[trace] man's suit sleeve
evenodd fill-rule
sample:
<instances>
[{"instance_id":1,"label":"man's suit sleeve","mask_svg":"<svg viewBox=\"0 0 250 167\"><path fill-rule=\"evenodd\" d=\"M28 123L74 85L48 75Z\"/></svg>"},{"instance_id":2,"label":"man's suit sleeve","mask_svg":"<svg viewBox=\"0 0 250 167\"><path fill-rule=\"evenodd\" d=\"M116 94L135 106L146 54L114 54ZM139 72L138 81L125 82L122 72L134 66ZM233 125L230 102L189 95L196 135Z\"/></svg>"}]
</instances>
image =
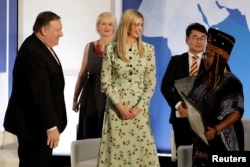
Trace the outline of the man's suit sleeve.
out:
<instances>
[{"instance_id":1,"label":"man's suit sleeve","mask_svg":"<svg viewBox=\"0 0 250 167\"><path fill-rule=\"evenodd\" d=\"M177 64L179 61L179 56L172 56L167 67L166 71L162 80L161 87L161 91L165 99L168 103L173 111L174 109L175 111L175 105L181 100L179 95L176 93L174 85L174 82L176 78L175 76L176 76Z\"/></svg>"}]
</instances>

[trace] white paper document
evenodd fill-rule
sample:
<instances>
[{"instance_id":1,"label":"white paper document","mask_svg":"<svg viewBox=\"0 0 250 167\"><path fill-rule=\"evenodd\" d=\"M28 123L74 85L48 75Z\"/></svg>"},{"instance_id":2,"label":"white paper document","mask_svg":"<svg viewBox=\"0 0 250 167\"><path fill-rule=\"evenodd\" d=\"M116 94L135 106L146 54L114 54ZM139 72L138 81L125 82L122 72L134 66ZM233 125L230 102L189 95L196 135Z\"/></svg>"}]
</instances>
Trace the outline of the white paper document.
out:
<instances>
[{"instance_id":1,"label":"white paper document","mask_svg":"<svg viewBox=\"0 0 250 167\"><path fill-rule=\"evenodd\" d=\"M180 79L175 80L174 85L177 90L177 91L181 96L181 92L185 92L183 93L188 94L192 88L193 86L193 82L194 82L196 77L190 76L189 77L185 77ZM180 118L180 115L178 111L176 109L175 114L177 118Z\"/></svg>"},{"instance_id":2,"label":"white paper document","mask_svg":"<svg viewBox=\"0 0 250 167\"><path fill-rule=\"evenodd\" d=\"M191 127L194 132L208 145L208 141L205 135L206 125L202 116L202 115L198 109L195 104L185 93L181 92L181 95L186 105L187 109L187 116Z\"/></svg>"}]
</instances>

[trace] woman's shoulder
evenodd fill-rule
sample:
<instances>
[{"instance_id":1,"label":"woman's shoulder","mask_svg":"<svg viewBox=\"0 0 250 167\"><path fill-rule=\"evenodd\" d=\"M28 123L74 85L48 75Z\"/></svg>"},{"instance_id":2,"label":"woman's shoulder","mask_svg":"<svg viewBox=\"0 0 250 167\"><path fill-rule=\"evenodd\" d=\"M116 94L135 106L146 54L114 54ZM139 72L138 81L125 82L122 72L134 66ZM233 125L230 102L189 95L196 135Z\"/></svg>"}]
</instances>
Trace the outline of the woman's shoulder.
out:
<instances>
[{"instance_id":1,"label":"woman's shoulder","mask_svg":"<svg viewBox=\"0 0 250 167\"><path fill-rule=\"evenodd\" d=\"M107 47L105 48L110 48L108 49L113 48L117 47L117 42L111 42L105 46Z\"/></svg>"},{"instance_id":2,"label":"woman's shoulder","mask_svg":"<svg viewBox=\"0 0 250 167\"><path fill-rule=\"evenodd\" d=\"M143 46L147 48L153 48L154 50L154 45L151 44L146 42L142 42Z\"/></svg>"},{"instance_id":3,"label":"woman's shoulder","mask_svg":"<svg viewBox=\"0 0 250 167\"><path fill-rule=\"evenodd\" d=\"M238 91L242 90L243 87L241 82L237 76L230 72L226 73L225 73L219 86L220 89L224 92L228 92L228 93L236 91Z\"/></svg>"},{"instance_id":4,"label":"woman's shoulder","mask_svg":"<svg viewBox=\"0 0 250 167\"><path fill-rule=\"evenodd\" d=\"M148 55L149 56L153 54L149 54L155 52L155 50L154 45L144 42L142 42L144 49L144 50L147 56Z\"/></svg>"},{"instance_id":5,"label":"woman's shoulder","mask_svg":"<svg viewBox=\"0 0 250 167\"><path fill-rule=\"evenodd\" d=\"M96 41L92 41L87 44L89 47L94 47L96 43Z\"/></svg>"},{"instance_id":6,"label":"woman's shoulder","mask_svg":"<svg viewBox=\"0 0 250 167\"><path fill-rule=\"evenodd\" d=\"M117 42L111 42L105 46L105 52L108 53L111 57L111 55L115 56L113 55L117 55L118 50L117 47Z\"/></svg>"},{"instance_id":7,"label":"woman's shoulder","mask_svg":"<svg viewBox=\"0 0 250 167\"><path fill-rule=\"evenodd\" d=\"M224 76L224 80L230 83L235 83L233 84L237 83L241 83L240 79L234 74L231 72L227 72L229 73L225 73Z\"/></svg>"}]
</instances>

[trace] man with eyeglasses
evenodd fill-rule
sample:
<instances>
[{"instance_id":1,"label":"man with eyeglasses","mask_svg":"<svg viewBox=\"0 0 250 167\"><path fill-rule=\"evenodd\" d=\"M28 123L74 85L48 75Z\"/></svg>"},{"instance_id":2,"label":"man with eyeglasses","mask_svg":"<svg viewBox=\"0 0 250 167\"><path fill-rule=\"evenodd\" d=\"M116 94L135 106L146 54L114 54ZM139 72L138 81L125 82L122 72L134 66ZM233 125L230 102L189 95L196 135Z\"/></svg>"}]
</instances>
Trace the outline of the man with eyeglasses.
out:
<instances>
[{"instance_id":1,"label":"man with eyeglasses","mask_svg":"<svg viewBox=\"0 0 250 167\"><path fill-rule=\"evenodd\" d=\"M175 87L174 84L176 80L190 76L196 76L200 72L204 70L204 65L203 61L201 61L204 50L206 46L207 36L207 31L204 25L197 23L191 23L186 29L186 43L188 47L188 51L179 55L172 56L167 67L165 74L162 81L161 87L161 91L171 109L171 113L169 121L172 125L175 138L176 149L182 145L188 145L192 144L193 132L190 127L187 117L186 110L184 104L181 102L182 100ZM196 63L196 69L191 69L194 60ZM196 59L192 59L195 55Z\"/></svg>"}]
</instances>

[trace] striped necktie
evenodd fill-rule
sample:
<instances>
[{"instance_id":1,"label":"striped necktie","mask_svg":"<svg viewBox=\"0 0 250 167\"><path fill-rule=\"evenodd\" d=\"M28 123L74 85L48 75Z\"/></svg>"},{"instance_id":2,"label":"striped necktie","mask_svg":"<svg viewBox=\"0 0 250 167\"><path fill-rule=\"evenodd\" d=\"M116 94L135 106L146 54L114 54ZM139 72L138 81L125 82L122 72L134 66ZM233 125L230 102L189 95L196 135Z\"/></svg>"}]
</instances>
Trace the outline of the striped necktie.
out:
<instances>
[{"instance_id":1,"label":"striped necktie","mask_svg":"<svg viewBox=\"0 0 250 167\"><path fill-rule=\"evenodd\" d=\"M197 55L193 55L195 56L192 56L192 63L189 74L191 75L189 76L193 76L197 75L198 71L198 62L197 61L199 57Z\"/></svg>"}]
</instances>

